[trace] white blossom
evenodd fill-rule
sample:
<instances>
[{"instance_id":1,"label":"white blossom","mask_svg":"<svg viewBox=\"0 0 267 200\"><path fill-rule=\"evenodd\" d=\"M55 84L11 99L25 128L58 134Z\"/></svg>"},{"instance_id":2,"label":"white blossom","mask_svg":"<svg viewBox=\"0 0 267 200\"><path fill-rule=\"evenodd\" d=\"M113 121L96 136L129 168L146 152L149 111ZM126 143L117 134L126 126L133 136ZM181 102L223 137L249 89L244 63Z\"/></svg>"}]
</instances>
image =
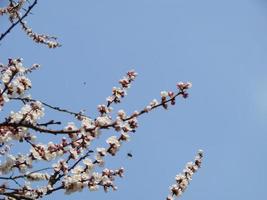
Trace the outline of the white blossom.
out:
<instances>
[{"instance_id":1,"label":"white blossom","mask_svg":"<svg viewBox=\"0 0 267 200\"><path fill-rule=\"evenodd\" d=\"M116 147L120 147L120 143L117 138L116 136L113 136L109 137L106 141L107 143L111 145L115 145Z\"/></svg>"},{"instance_id":2,"label":"white blossom","mask_svg":"<svg viewBox=\"0 0 267 200\"><path fill-rule=\"evenodd\" d=\"M162 96L160 97L165 97L165 99L168 95L168 92L166 91L161 91L160 95Z\"/></svg>"},{"instance_id":3,"label":"white blossom","mask_svg":"<svg viewBox=\"0 0 267 200\"><path fill-rule=\"evenodd\" d=\"M111 124L112 121L111 120L108 116L104 116L102 117L98 117L96 120L97 124L100 126L106 126L110 124Z\"/></svg>"},{"instance_id":4,"label":"white blossom","mask_svg":"<svg viewBox=\"0 0 267 200\"><path fill-rule=\"evenodd\" d=\"M30 173L28 174L27 174L26 178L31 181L34 181L47 180L49 179L49 177L48 173Z\"/></svg>"}]
</instances>

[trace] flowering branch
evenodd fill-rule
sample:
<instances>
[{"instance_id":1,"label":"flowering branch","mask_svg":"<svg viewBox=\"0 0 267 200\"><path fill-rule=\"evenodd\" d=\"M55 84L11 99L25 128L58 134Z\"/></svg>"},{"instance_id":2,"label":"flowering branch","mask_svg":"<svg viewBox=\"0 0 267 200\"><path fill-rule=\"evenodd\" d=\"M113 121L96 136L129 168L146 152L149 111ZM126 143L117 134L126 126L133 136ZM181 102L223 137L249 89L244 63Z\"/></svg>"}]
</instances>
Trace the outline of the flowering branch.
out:
<instances>
[{"instance_id":1,"label":"flowering branch","mask_svg":"<svg viewBox=\"0 0 267 200\"><path fill-rule=\"evenodd\" d=\"M27 0L18 0L18 2L17 2L13 0L9 0L9 3L10 2L8 6L3 8L0 8L0 16L5 14L9 16L9 20L11 23L10 27L3 33L0 36L0 41L4 39L8 33L19 24L20 24L23 30L34 42L44 44L48 46L46 47L53 48L60 47L61 45L56 41L57 39L56 37L47 35L34 33L24 20L31 12L31 11L37 4L37 0L34 0L32 4L29 5L27 9L24 9L23 7L26 1ZM24 14L21 15L21 10L25 10Z\"/></svg>"},{"instance_id":2,"label":"flowering branch","mask_svg":"<svg viewBox=\"0 0 267 200\"><path fill-rule=\"evenodd\" d=\"M176 198L180 197L184 192L188 186L190 181L192 180L192 178L193 174L197 172L197 171L201 166L202 161L203 157L203 151L201 150L199 150L197 155L195 158L194 162L191 162L187 163L186 168L182 171L184 172L179 174L175 176L176 183L171 186L170 189L170 195L165 199L168 200L173 200L175 196Z\"/></svg>"},{"instance_id":3,"label":"flowering branch","mask_svg":"<svg viewBox=\"0 0 267 200\"><path fill-rule=\"evenodd\" d=\"M3 40L6 35L11 32L11 30L25 18L27 17L30 12L35 6L37 4L37 0L33 0L35 1L30 5L26 11L16 22L12 23L12 24L5 32L1 34L0 39L0 41ZM15 5L13 3L9 3L11 4L6 8L1 8L0 13L4 14L5 12L5 14L14 15L14 12L20 8L21 8L24 3L23 1L20 1L19 4Z\"/></svg>"},{"instance_id":4,"label":"flowering branch","mask_svg":"<svg viewBox=\"0 0 267 200\"><path fill-rule=\"evenodd\" d=\"M143 109L139 111L135 111L131 114L127 115L124 110L118 110L116 118L112 117L113 108L110 106L114 103L120 103L127 93L126 91L135 79L137 74L134 70L130 71L119 81L120 87L113 87L111 96L107 98L107 104L98 105L99 116L94 119L87 116L81 112L77 113L64 109L33 99L28 95L28 91L32 86L31 81L25 76L40 67L36 64L29 68L24 67L21 59L9 59L8 65L1 64L0 91L0 97L2 108L10 101L21 101L23 104L21 109L17 112L11 111L9 116L0 124L0 143L2 143L2 155L6 156L6 161L0 165L1 180L10 180L7 185L4 183L0 185L0 195L16 199L37 199L53 193L59 190L65 190L66 195L78 191L86 187L93 191L101 187L106 191L110 188L117 189L114 183L115 178L123 176L124 169L121 168L117 170L105 169L100 173L96 171L105 165L105 157L109 155L115 156L123 143L128 141L131 134L135 133L138 126L138 117L155 109L161 107L167 109L169 104L174 106L178 95L186 99L188 96L187 90L192 86L191 83L183 83L181 82L177 84L177 92L168 91L161 91L161 101L154 100ZM54 126L59 126L65 124L58 120L51 120L44 122L39 122L45 113L44 106L59 112L67 113L73 115L80 125L76 126L75 122L70 122L64 127L60 129L55 129ZM107 146L91 149L91 145L95 139L99 138L103 129L112 129L119 134L111 136L106 139ZM47 144L38 143L36 132L52 134L59 136L65 135L58 144L51 142ZM30 146L30 151L24 155L20 154L14 156L9 154L9 150L12 146L12 142L24 142ZM42 181L45 185L35 188L32 185L23 183L23 179L29 182ZM36 169L36 164L41 162L50 165L43 169ZM31 168L35 168L29 173L26 172ZM52 166L46 162L53 162Z\"/></svg>"}]
</instances>

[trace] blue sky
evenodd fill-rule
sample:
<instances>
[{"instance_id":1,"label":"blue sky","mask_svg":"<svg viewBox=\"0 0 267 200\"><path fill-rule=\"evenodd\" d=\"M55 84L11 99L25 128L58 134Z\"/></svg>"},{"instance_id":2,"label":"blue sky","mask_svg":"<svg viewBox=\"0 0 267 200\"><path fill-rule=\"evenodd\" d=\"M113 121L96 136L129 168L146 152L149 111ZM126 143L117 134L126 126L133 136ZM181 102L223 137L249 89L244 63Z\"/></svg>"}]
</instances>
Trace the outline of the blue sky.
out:
<instances>
[{"instance_id":1,"label":"blue sky","mask_svg":"<svg viewBox=\"0 0 267 200\"><path fill-rule=\"evenodd\" d=\"M128 69L135 69L139 74L128 93L122 104L114 106L115 110L122 108L129 112L142 108L154 98L159 98L160 90L174 90L177 82L190 80L193 84L189 99L177 101L177 105L166 112L162 108L140 118L140 127L131 141L123 146L117 158L108 158L107 167L125 167L126 171L125 177L117 182L119 190L105 194L101 191L94 193L85 190L66 197L61 191L45 199L107 199L111 200L164 199L168 193L168 188L174 181L174 176L181 171L186 163L193 159L198 149L203 149L205 153L203 166L196 175L182 199L187 200L203 199L210 200L240 199L245 200L265 198L266 183L267 145L266 125L267 117L267 2L263 0L201 0L118 0L76 1L72 3L60 0L39 1L33 15L26 19L36 32L56 35L63 45L60 49L51 50L35 44L17 27L0 45L0 58L3 63L10 57L23 57L25 64L40 63L43 67L30 76L33 83L32 96L47 102L74 110L86 109L89 115L95 116L97 104L105 103L105 98L111 93L111 89ZM130 160L125 156L129 150L135 156ZM47 117L58 118L59 116L51 112L47 112ZM62 121L69 121L67 117L61 116ZM3 18L1 24L6 25Z\"/></svg>"}]
</instances>

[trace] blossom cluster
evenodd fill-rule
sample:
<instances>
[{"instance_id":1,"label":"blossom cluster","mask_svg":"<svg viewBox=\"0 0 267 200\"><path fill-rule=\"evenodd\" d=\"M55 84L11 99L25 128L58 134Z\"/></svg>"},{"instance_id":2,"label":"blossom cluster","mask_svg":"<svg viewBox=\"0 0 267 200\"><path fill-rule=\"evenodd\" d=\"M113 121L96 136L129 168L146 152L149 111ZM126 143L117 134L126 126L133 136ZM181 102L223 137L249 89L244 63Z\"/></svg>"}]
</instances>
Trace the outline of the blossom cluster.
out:
<instances>
[{"instance_id":1,"label":"blossom cluster","mask_svg":"<svg viewBox=\"0 0 267 200\"><path fill-rule=\"evenodd\" d=\"M179 174L175 176L176 183L171 186L170 189L170 195L165 199L168 200L173 200L175 196L177 198L181 196L184 191L185 191L189 184L189 183L192 179L193 174L198 170L201 166L203 155L203 151L201 150L199 150L197 155L195 158L194 162L188 162L185 168L182 173Z\"/></svg>"},{"instance_id":2,"label":"blossom cluster","mask_svg":"<svg viewBox=\"0 0 267 200\"><path fill-rule=\"evenodd\" d=\"M44 116L44 109L41 102L37 101L36 102L32 102L23 106L19 112L15 112L11 111L11 113L8 119L9 122L12 123L17 123L17 124L25 122L31 124L36 124L39 119Z\"/></svg>"},{"instance_id":3,"label":"blossom cluster","mask_svg":"<svg viewBox=\"0 0 267 200\"><path fill-rule=\"evenodd\" d=\"M115 103L119 103L124 96L127 95L127 89L130 88L131 82L134 81L138 74L133 70L130 71L126 73L128 74L120 80L119 81L121 87L113 87L112 92L112 96L107 97L108 107L114 102Z\"/></svg>"},{"instance_id":4,"label":"blossom cluster","mask_svg":"<svg viewBox=\"0 0 267 200\"><path fill-rule=\"evenodd\" d=\"M8 14L6 15L8 15L11 22L15 22L14 21L17 17L16 13L20 11L24 4L25 4L26 0L20 0L16 2L12 1L10 1L9 5L7 7L1 8L0 9L0 15Z\"/></svg>"},{"instance_id":5,"label":"blossom cluster","mask_svg":"<svg viewBox=\"0 0 267 200\"><path fill-rule=\"evenodd\" d=\"M116 176L122 177L123 175L124 169L122 168L116 170L104 169L101 173L95 172L91 172L92 168L91 169L92 163L89 161L88 165L84 160L85 166L86 167L77 166L70 172L74 175L70 176L66 176L63 181L63 185L65 189L65 193L68 194L78 191L80 191L86 187L91 191L95 191L99 189L100 186L103 187L104 191L107 192L109 187L113 189L113 190L117 190L117 187L115 186L113 181L114 181Z\"/></svg>"},{"instance_id":6,"label":"blossom cluster","mask_svg":"<svg viewBox=\"0 0 267 200\"><path fill-rule=\"evenodd\" d=\"M35 69L39 68L39 64L35 64L31 67L27 69L26 68L23 64L23 59L19 58L15 58L17 59L9 59L8 64L0 64L0 72L1 70L0 79L0 111L4 104L4 103L8 101L12 98L18 97L22 97L24 96L26 91L28 91L31 87L32 86L31 82L25 75Z\"/></svg>"},{"instance_id":7,"label":"blossom cluster","mask_svg":"<svg viewBox=\"0 0 267 200\"><path fill-rule=\"evenodd\" d=\"M18 156L8 155L6 159L6 162L0 165L0 174L8 174L11 170L18 169L20 173L25 173L27 169L32 167L32 160L27 157L27 156L20 154Z\"/></svg>"},{"instance_id":8,"label":"blossom cluster","mask_svg":"<svg viewBox=\"0 0 267 200\"><path fill-rule=\"evenodd\" d=\"M16 24L20 24L22 28L22 29L34 42L43 44L50 48L54 48L62 46L57 42L57 37L42 34L38 34L32 31L32 29L28 26L26 21L23 19L29 14L30 14L31 9L37 4L37 0L34 0L32 4L31 5L30 1L24 0L19 0L17 1L13 0L8 2L10 3L5 7L0 8L0 16L3 15L7 15L11 24L10 28L4 33L1 35L0 40L4 38L6 34L10 32L10 31ZM23 8L25 7L27 2L30 4L29 7L27 8Z\"/></svg>"}]
</instances>

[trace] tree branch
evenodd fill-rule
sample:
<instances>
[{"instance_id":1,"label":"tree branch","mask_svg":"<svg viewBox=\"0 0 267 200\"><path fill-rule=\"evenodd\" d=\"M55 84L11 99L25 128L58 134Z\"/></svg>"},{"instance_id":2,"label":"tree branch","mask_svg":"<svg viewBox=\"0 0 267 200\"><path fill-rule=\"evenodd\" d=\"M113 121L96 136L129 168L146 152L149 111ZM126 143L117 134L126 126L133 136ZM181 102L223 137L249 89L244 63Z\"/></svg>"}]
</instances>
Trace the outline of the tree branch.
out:
<instances>
[{"instance_id":1,"label":"tree branch","mask_svg":"<svg viewBox=\"0 0 267 200\"><path fill-rule=\"evenodd\" d=\"M13 28L18 24L22 22L22 20L28 16L29 13L30 15L30 11L34 8L37 3L37 0L33 0L35 1L29 6L27 10L22 17L21 17L14 23L3 33L2 33L0 37L0 41L4 39L7 34L10 33Z\"/></svg>"}]
</instances>

